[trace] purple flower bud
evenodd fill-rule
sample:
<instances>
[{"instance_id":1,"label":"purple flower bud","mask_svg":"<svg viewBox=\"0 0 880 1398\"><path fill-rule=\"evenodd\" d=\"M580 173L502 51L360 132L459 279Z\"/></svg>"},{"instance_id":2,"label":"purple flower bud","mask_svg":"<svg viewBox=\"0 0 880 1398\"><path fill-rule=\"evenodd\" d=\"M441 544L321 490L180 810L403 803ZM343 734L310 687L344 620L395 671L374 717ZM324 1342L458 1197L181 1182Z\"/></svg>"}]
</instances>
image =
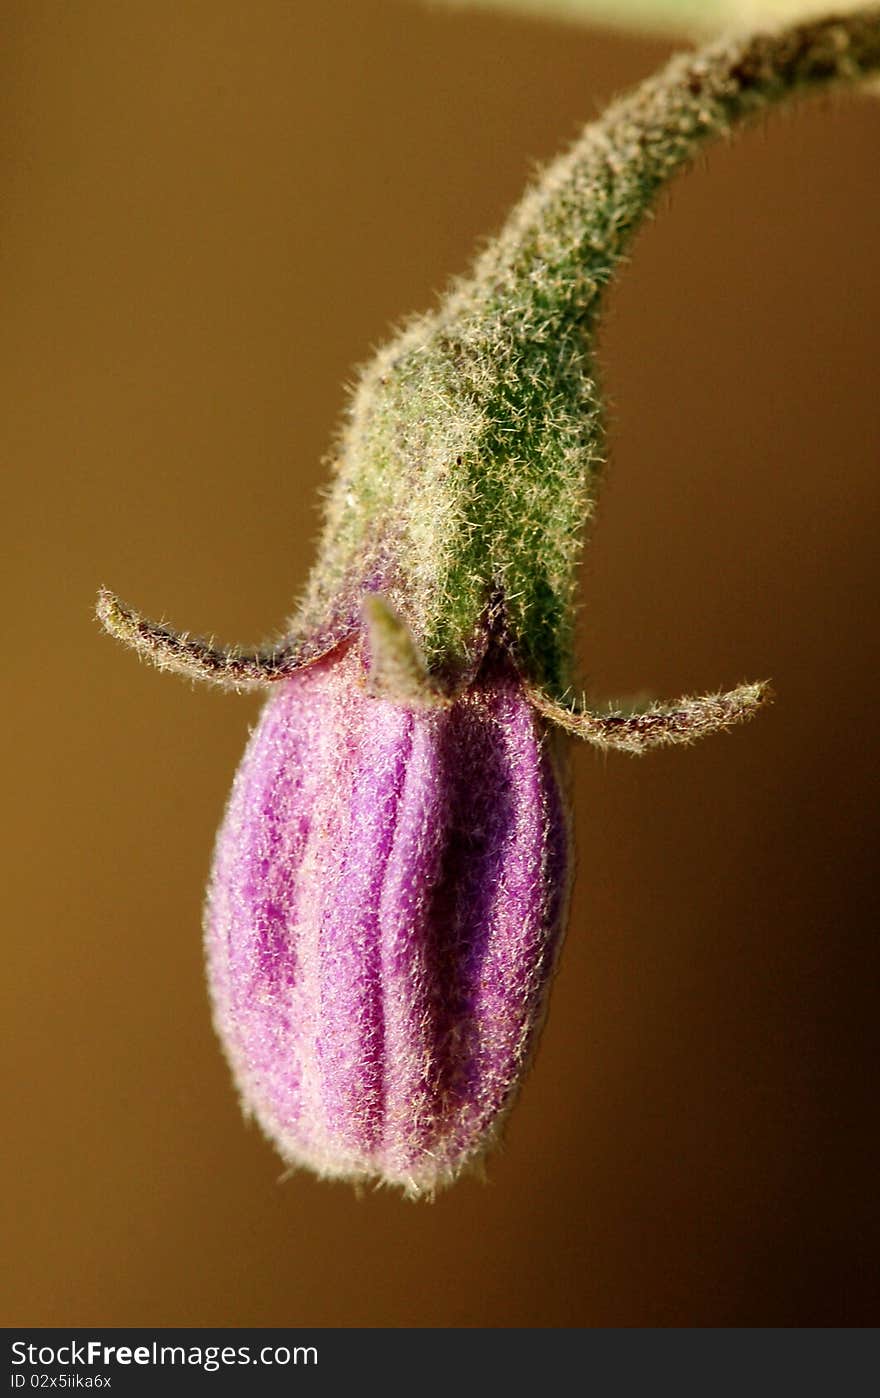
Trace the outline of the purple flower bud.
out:
<instances>
[{"instance_id":1,"label":"purple flower bud","mask_svg":"<svg viewBox=\"0 0 880 1398\"><path fill-rule=\"evenodd\" d=\"M148 619L102 590L97 611L106 628L161 668L234 689L266 687L273 691L245 755L219 835L206 915L206 942L215 1020L245 1104L289 1163L329 1176L394 1183L412 1195L430 1194L479 1159L498 1131L533 1051L559 944L569 881L567 824L551 748L551 731L635 754L725 730L755 714L770 694L763 682L640 709L597 711L573 693L575 568L604 450L602 406L594 373L595 331L604 289L662 188L714 137L800 91L859 80L880 71L880 10L872 7L774 33L736 39L673 60L662 73L613 105L542 175L472 267L430 314L411 320L361 374L340 436L318 558L294 617L277 641L251 651L219 645Z\"/></svg>"},{"instance_id":2,"label":"purple flower bud","mask_svg":"<svg viewBox=\"0 0 880 1398\"><path fill-rule=\"evenodd\" d=\"M358 645L342 649L275 687L246 750L220 831L206 914L206 945L216 1027L225 1046L243 1103L291 1166L307 1166L326 1176L396 1184L412 1195L430 1194L478 1160L496 1135L532 1054L560 941L568 883L567 823L549 738L508 663L489 661L470 690L447 707L411 708L369 695Z\"/></svg>"}]
</instances>

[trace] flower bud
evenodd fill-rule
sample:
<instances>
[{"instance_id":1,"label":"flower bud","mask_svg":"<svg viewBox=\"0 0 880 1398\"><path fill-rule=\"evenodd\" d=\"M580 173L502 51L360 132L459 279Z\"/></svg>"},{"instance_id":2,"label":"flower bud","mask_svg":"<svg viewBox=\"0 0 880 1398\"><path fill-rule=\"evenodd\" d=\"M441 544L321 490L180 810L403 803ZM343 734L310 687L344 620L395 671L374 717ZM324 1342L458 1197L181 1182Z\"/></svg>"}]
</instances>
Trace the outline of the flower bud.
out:
<instances>
[{"instance_id":1,"label":"flower bud","mask_svg":"<svg viewBox=\"0 0 880 1398\"><path fill-rule=\"evenodd\" d=\"M862 80L880 71L880 8L874 6L784 31L731 40L674 59L663 72L617 102L542 174L471 269L429 315L416 318L363 370L340 435L316 565L290 625L277 643L247 653L148 620L103 591L97 609L105 627L160 667L236 689L261 686L273 691L245 754L219 835L205 918L213 1011L244 1103L292 1166L307 1165L326 1176L395 1183L412 1195L431 1194L480 1158L504 1119L535 1044L561 934L569 877L566 821L551 747L564 733L635 754L722 730L754 715L768 694L760 683L635 711L597 712L572 697L575 570L604 455L603 411L595 372L595 331L605 289L660 192L711 140L801 91Z\"/></svg>"},{"instance_id":2,"label":"flower bud","mask_svg":"<svg viewBox=\"0 0 880 1398\"><path fill-rule=\"evenodd\" d=\"M411 1195L431 1194L481 1158L510 1105L533 1049L560 941L568 881L567 825L549 738L507 663L490 660L467 692L445 707L407 708L368 693L359 647L352 645L275 687L246 750L219 834L206 912L206 948L215 1019L247 1114L252 1114L290 1166L308 1166L322 1175L398 1185Z\"/></svg>"}]
</instances>

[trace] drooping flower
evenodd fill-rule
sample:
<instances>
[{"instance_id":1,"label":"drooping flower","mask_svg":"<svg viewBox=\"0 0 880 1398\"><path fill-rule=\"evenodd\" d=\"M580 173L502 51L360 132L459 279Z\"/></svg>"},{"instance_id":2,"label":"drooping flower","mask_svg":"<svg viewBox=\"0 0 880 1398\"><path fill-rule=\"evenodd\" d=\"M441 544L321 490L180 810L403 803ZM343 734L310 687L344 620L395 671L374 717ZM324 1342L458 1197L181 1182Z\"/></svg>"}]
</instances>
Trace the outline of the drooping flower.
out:
<instances>
[{"instance_id":1,"label":"drooping flower","mask_svg":"<svg viewBox=\"0 0 880 1398\"><path fill-rule=\"evenodd\" d=\"M767 691L759 684L632 713L599 713L570 700L575 569L603 452L602 415L593 359L593 335L603 289L659 189L712 137L799 89L856 79L880 69L880 8L684 55L595 123L536 183L473 268L430 315L413 321L365 370L344 425L319 559L301 604L282 641L258 652L220 648L146 620L104 591L98 608L103 625L160 666L234 688L267 687L272 691L238 773L217 843L204 921L209 979L217 1026L243 1101L290 1165L307 1165L323 1175L396 1184L412 1195L431 1194L478 1161L498 1134L537 1041L562 932L571 865L560 773L562 730L601 746L636 752L721 730L755 713Z\"/></svg>"}]
</instances>

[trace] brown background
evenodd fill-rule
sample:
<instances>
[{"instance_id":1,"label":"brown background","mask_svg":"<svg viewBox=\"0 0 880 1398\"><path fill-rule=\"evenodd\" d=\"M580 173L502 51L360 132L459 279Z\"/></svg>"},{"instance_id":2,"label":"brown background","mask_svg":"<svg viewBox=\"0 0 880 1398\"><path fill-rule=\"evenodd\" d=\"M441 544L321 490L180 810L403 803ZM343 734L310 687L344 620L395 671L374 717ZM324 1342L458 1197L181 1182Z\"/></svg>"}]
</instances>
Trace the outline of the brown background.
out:
<instances>
[{"instance_id":1,"label":"brown background","mask_svg":"<svg viewBox=\"0 0 880 1398\"><path fill-rule=\"evenodd\" d=\"M771 675L779 701L747 731L638 762L579 750L574 761L580 866L570 931L542 1049L486 1185L467 1180L430 1207L299 1178L279 1184L280 1163L255 1129L244 1127L209 1020L201 973L200 903L213 834L257 699L220 696L156 674L101 636L91 616L96 585L106 582L151 613L231 639L257 640L280 624L309 567L322 465L350 369L402 314L425 305L517 197L532 161L553 155L610 94L650 72L668 51L661 43L376 0L307 5L280 0L6 1L0 77L0 433L4 502L3 1063L5 1102L3 1321L8 1324L626 1325L866 1323L877 1319L877 1214L878 432L880 104L822 101L718 149L673 191L611 299L603 341L615 456L583 577L582 660L597 696L649 688L662 696Z\"/></svg>"}]
</instances>

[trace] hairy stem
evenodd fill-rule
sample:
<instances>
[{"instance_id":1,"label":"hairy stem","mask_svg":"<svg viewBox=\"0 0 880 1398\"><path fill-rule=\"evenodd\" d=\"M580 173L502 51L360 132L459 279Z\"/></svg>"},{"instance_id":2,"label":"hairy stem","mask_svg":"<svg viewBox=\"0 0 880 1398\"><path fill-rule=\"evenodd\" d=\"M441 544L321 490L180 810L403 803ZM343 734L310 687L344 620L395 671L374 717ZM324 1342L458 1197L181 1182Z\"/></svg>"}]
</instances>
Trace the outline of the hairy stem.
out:
<instances>
[{"instance_id":1,"label":"hairy stem","mask_svg":"<svg viewBox=\"0 0 880 1398\"><path fill-rule=\"evenodd\" d=\"M606 454L604 408L595 364L595 328L605 289L662 189L710 142L788 98L865 78L880 68L880 6L713 46L679 56L586 128L569 151L547 166L465 278L455 283L434 311L411 321L374 359L360 377L340 439L319 559L292 627L300 635L335 611L351 611L353 595L368 589L388 596L409 627L433 675L467 671L489 598L502 598L508 636L522 674L551 694L564 694L571 684L577 565Z\"/></svg>"}]
</instances>

